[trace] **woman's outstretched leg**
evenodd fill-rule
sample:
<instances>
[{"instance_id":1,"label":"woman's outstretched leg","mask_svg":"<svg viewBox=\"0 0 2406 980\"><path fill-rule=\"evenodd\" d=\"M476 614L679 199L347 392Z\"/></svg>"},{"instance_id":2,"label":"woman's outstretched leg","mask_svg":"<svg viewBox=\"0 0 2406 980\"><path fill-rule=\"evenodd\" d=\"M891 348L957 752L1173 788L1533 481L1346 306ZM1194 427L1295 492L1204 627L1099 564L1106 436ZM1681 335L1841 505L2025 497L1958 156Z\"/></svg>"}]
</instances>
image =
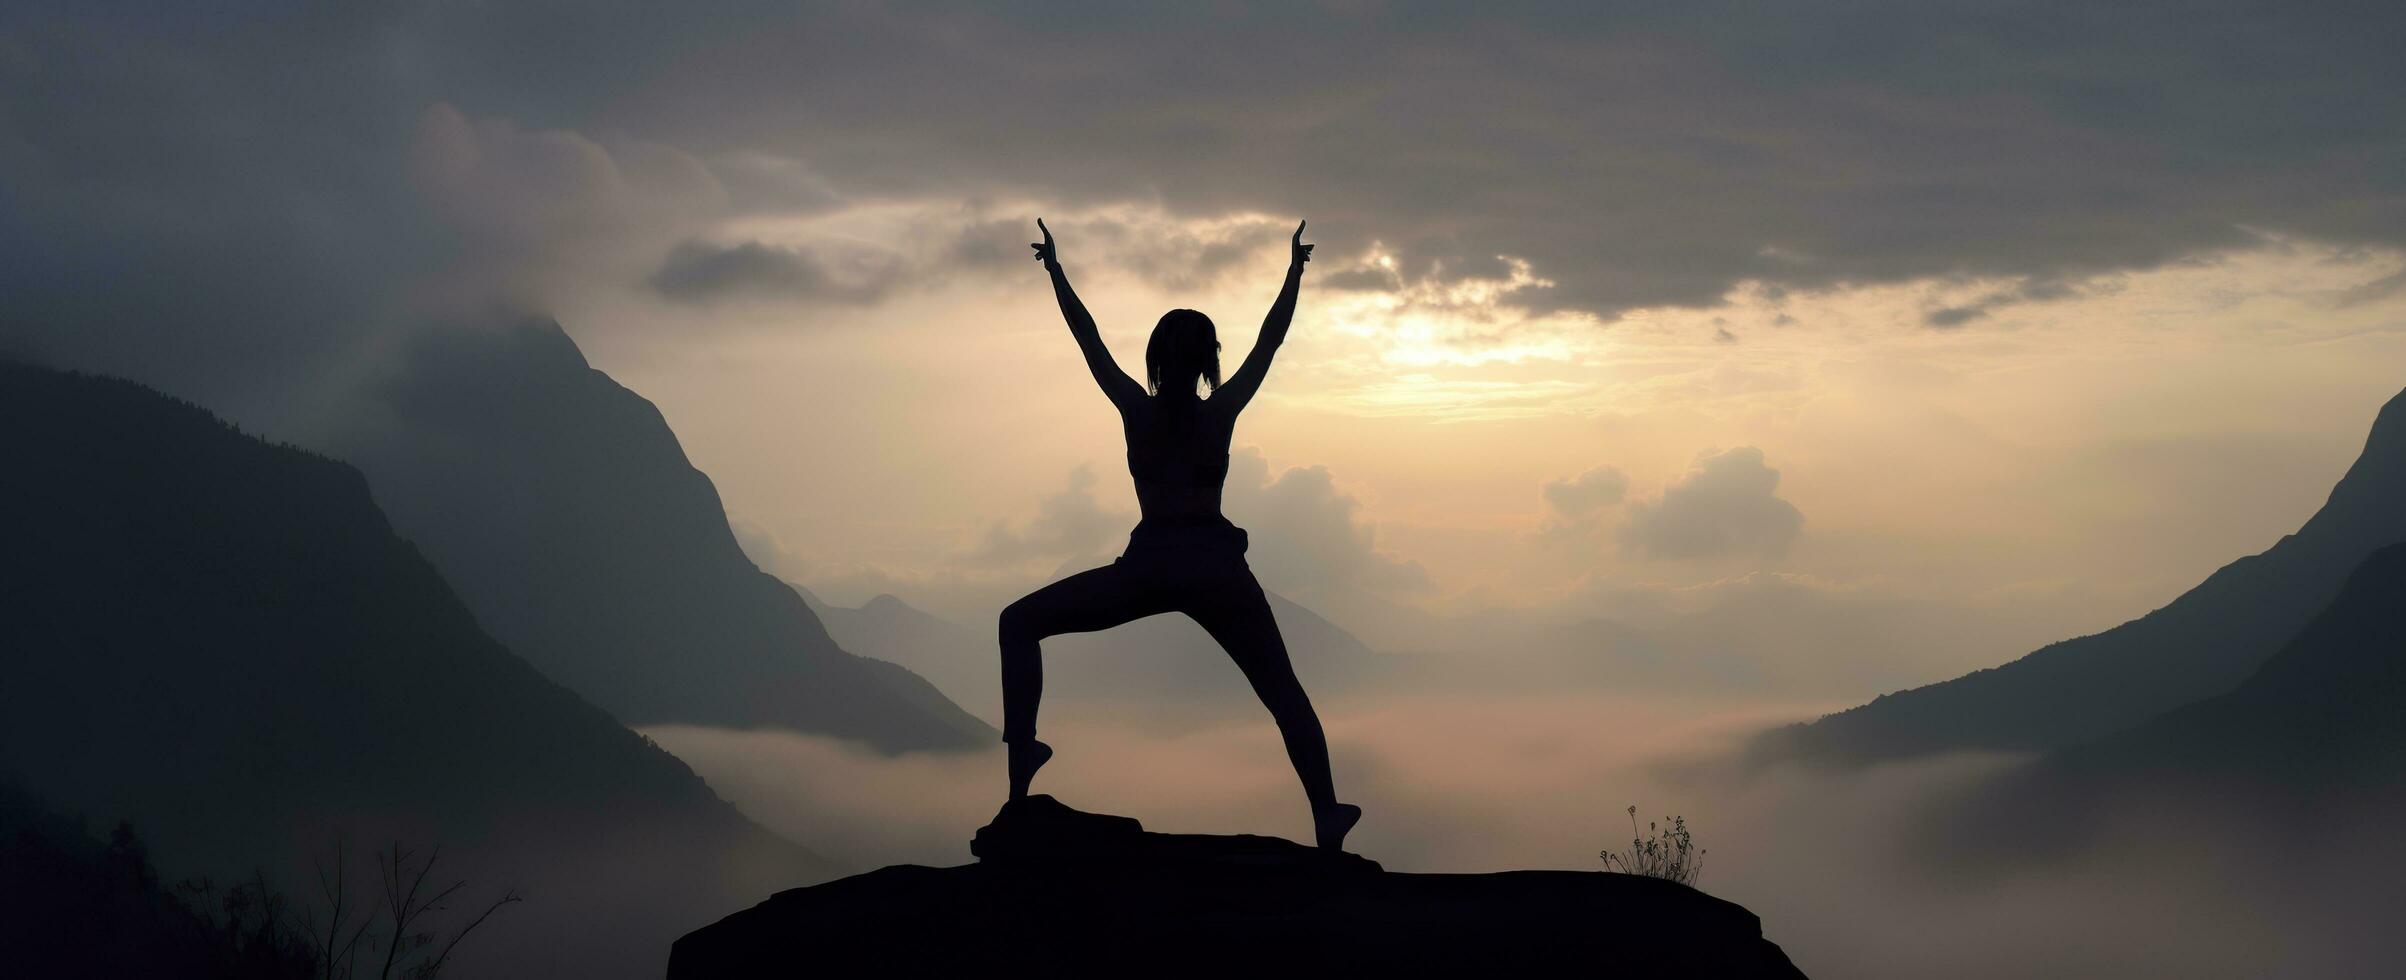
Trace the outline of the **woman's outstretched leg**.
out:
<instances>
[{"instance_id":1,"label":"woman's outstretched leg","mask_svg":"<svg viewBox=\"0 0 2406 980\"><path fill-rule=\"evenodd\" d=\"M1360 817L1360 808L1336 800L1324 730L1296 675L1267 598L1248 570L1191 602L1186 611L1229 653L1275 720L1292 763L1302 783L1313 812L1317 844L1330 850L1342 850L1343 839Z\"/></svg>"},{"instance_id":2,"label":"woman's outstretched leg","mask_svg":"<svg viewBox=\"0 0 2406 980\"><path fill-rule=\"evenodd\" d=\"M1035 738L1035 722L1043 684L1041 640L1054 635L1100 630L1168 610L1157 583L1130 565L1115 563L1072 575L1040 589L1012 603L1001 614L998 624L1004 717L1003 738L1007 746L1011 800L1025 797L1034 773L1052 756L1051 748Z\"/></svg>"}]
</instances>

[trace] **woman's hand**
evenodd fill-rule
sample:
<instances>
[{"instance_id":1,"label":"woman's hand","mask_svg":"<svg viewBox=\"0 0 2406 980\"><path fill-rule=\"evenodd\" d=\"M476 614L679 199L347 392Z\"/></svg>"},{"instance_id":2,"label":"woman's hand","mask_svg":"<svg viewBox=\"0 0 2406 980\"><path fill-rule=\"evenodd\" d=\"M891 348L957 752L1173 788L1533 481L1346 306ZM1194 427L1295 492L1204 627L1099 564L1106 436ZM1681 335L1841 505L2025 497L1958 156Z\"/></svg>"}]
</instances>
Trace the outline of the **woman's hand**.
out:
<instances>
[{"instance_id":1,"label":"woman's hand","mask_svg":"<svg viewBox=\"0 0 2406 980\"><path fill-rule=\"evenodd\" d=\"M1041 262L1047 270L1058 268L1058 261L1053 236L1040 217L1037 222L1043 234L1043 241L1030 244L1034 252L1034 258Z\"/></svg>"},{"instance_id":2,"label":"woman's hand","mask_svg":"<svg viewBox=\"0 0 2406 980\"><path fill-rule=\"evenodd\" d=\"M1292 237L1291 267L1299 268L1310 260L1312 250L1314 246L1303 242L1302 237L1305 225L1309 222L1300 222Z\"/></svg>"}]
</instances>

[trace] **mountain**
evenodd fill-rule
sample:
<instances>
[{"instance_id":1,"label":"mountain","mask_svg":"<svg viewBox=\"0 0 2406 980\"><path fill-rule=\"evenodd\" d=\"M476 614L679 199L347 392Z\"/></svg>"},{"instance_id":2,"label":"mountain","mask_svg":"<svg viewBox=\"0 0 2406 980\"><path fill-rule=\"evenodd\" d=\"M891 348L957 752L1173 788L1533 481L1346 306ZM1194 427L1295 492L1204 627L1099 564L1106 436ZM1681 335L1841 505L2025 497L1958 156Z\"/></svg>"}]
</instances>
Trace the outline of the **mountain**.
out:
<instances>
[{"instance_id":1,"label":"mountain","mask_svg":"<svg viewBox=\"0 0 2406 980\"><path fill-rule=\"evenodd\" d=\"M2102 633L2055 643L2007 664L1936 684L1895 693L1811 723L1768 732L1754 746L1758 758L1861 762L1964 749L2049 750L2094 739L2191 702L2229 691L2275 653L2330 601L2352 569L2377 549L2406 537L2406 392L2381 408L2363 451L2319 511L2298 530L2262 553L2234 561L2161 609Z\"/></svg>"},{"instance_id":2,"label":"mountain","mask_svg":"<svg viewBox=\"0 0 2406 980\"><path fill-rule=\"evenodd\" d=\"M176 977L302 980L324 975L297 933L257 930L252 916L239 928L215 928L206 916L218 914L223 904L195 907L150 861L138 836L121 824L102 842L83 823L54 812L21 787L0 778L0 942L13 976L52 978Z\"/></svg>"},{"instance_id":3,"label":"mountain","mask_svg":"<svg viewBox=\"0 0 2406 980\"><path fill-rule=\"evenodd\" d=\"M1353 855L1335 855L1274 838L1147 834L1134 819L1078 812L1041 795L1008 804L972 845L980 863L952 868L897 866L821 885L787 891L677 940L669 965L670 980L713 980L790 975L1261 976L1560 976L1594 974L1646 977L1798 978L1802 976L1748 910L1670 881L1606 872L1520 871L1489 874L1397 874Z\"/></svg>"},{"instance_id":4,"label":"mountain","mask_svg":"<svg viewBox=\"0 0 2406 980\"><path fill-rule=\"evenodd\" d=\"M657 970L660 944L695 917L769 881L826 876L831 865L749 823L682 763L533 668L487 634L431 564L391 529L358 471L322 456L248 437L201 409L128 382L0 363L0 674L0 770L61 811L134 823L165 866L234 880L261 866L301 894L311 861L342 837L356 856L389 840L444 848L444 864L485 888L519 887L528 899L479 937L474 958L506 975L624 975Z\"/></svg>"},{"instance_id":5,"label":"mountain","mask_svg":"<svg viewBox=\"0 0 2406 980\"><path fill-rule=\"evenodd\" d=\"M2362 562L2330 605L2235 690L2180 707L2129 729L2055 751L1937 802L1921 845L1931 854L1964 866L2025 867L2032 859L2087 854L2108 835L2136 825L2144 837L2174 832L2190 845L2238 868L2240 855L2267 855L2279 871L2319 849L2359 847L2335 868L2305 873L2307 891L2344 895L2335 878L2366 870L2394 901L2396 879L2375 858L2390 852L2396 823L2406 816L2406 789L2396 777L2406 766L2406 543L2381 549ZM2264 840L2290 839L2295 850L2265 853Z\"/></svg>"},{"instance_id":6,"label":"mountain","mask_svg":"<svg viewBox=\"0 0 2406 980\"><path fill-rule=\"evenodd\" d=\"M756 568L738 547L713 483L692 466L657 408L591 366L559 325L544 320L502 329L437 331L414 340L397 375L376 387L372 406L328 441L331 452L360 466L392 520L451 580L488 630L543 671L631 725L663 723L779 728L859 739L889 751L990 745L999 735L904 668L845 652L790 586Z\"/></svg>"},{"instance_id":7,"label":"mountain","mask_svg":"<svg viewBox=\"0 0 2406 980\"><path fill-rule=\"evenodd\" d=\"M2174 710L2131 729L2051 754L2039 768L2064 782L2236 779L2255 787L2275 786L2306 793L2392 792L2406 757L2406 543L2373 552L2350 576L2334 601L2236 689Z\"/></svg>"},{"instance_id":8,"label":"mountain","mask_svg":"<svg viewBox=\"0 0 2406 980\"><path fill-rule=\"evenodd\" d=\"M1182 616L1162 614L1098 633L1062 635L1045 640L1047 698L1138 698L1191 706L1243 707L1259 702L1227 656L1205 632ZM802 592L842 647L903 666L930 680L959 702L999 719L1000 704L998 652L992 623L968 626L919 609L890 594L880 594L859 607L835 606ZM1313 693L1337 691L1381 675L1390 662L1342 628L1298 604L1272 593L1268 598L1300 678Z\"/></svg>"}]
</instances>

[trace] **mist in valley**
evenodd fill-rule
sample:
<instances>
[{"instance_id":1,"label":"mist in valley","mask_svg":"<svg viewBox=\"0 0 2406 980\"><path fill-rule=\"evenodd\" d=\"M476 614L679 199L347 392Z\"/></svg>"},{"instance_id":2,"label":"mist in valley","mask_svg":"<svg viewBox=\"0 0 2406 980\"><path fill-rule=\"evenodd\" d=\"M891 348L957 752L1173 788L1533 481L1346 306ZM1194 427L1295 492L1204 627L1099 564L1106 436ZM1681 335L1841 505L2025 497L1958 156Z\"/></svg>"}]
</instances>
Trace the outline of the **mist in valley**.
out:
<instances>
[{"instance_id":1,"label":"mist in valley","mask_svg":"<svg viewBox=\"0 0 2406 980\"><path fill-rule=\"evenodd\" d=\"M2378 923L2400 896L2406 853L2377 827L2321 824L2269 838L2208 812L2119 812L2078 852L1999 860L1931 851L1942 804L2023 761L2010 755L1966 755L1840 771L1787 765L1751 770L1738 759L1743 737L1769 724L1812 718L1827 705L1577 692L1455 696L1438 693L1322 700L1340 789L1368 810L1352 848L1399 872L1478 872L1517 868L1602 869L1598 851L1629 844L1629 805L1641 823L1683 815L1707 854L1698 888L1756 911L1770 937L1810 975L1895 978L2156 975L2258 977L2286 972L2350 976L2398 949ZM763 826L864 869L900 862L944 866L972 861L966 844L1003 799L1002 752L891 756L828 738L670 726L645 730ZM1059 752L1035 787L1085 810L1133 815L1162 832L1308 836L1303 800L1266 717L1162 718L1149 701L1067 700L1048 705L1042 731Z\"/></svg>"}]
</instances>

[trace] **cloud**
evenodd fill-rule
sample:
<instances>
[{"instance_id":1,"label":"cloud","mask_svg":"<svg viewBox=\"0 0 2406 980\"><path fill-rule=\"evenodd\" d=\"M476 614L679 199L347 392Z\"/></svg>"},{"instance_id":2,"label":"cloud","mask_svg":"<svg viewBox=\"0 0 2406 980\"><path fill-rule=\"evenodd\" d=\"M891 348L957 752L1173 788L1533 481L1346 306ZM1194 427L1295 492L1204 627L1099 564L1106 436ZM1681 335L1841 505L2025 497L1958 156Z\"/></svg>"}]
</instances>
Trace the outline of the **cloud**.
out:
<instances>
[{"instance_id":1,"label":"cloud","mask_svg":"<svg viewBox=\"0 0 2406 980\"><path fill-rule=\"evenodd\" d=\"M672 300L704 303L733 298L789 299L861 304L881 299L899 278L900 270L895 262L862 262L850 277L838 277L814 252L803 248L775 246L753 241L724 245L689 240L674 247L648 282L655 291Z\"/></svg>"},{"instance_id":2,"label":"cloud","mask_svg":"<svg viewBox=\"0 0 2406 980\"><path fill-rule=\"evenodd\" d=\"M302 396L368 332L398 284L420 275L430 262L432 218L411 206L404 167L411 122L423 101L400 112L381 87L355 85L371 46L350 14L327 11L306 30L265 17L236 24L190 24L179 10L137 15L64 4L13 4L0 11L0 296L0 345L18 347L59 366L130 375L251 424L316 408Z\"/></svg>"},{"instance_id":3,"label":"cloud","mask_svg":"<svg viewBox=\"0 0 2406 980\"><path fill-rule=\"evenodd\" d=\"M1777 557L1784 554L1801 530L1803 516L1794 506L1776 495L1779 473L1765 465L1763 452L1755 447L1739 447L1722 453L1701 455L1688 473L1665 487L1657 497L1632 501L1618 533L1623 545L1644 556L1661 559L1699 559L1741 556Z\"/></svg>"},{"instance_id":4,"label":"cloud","mask_svg":"<svg viewBox=\"0 0 2406 980\"><path fill-rule=\"evenodd\" d=\"M1394 554L1378 546L1376 523L1362 517L1360 500L1340 489L1325 466L1291 467L1273 476L1272 467L1260 449L1246 446L1233 452L1223 497L1223 513L1249 533L1248 561L1268 589L1307 603L1336 593L1417 593L1432 586L1426 570L1417 562ZM1040 563L1049 567L1104 555L1124 542L1138 516L1102 507L1093 494L1098 478L1090 465L1072 469L1066 488L1040 502L1038 516L1015 528L998 522L964 559L969 566L990 568Z\"/></svg>"},{"instance_id":5,"label":"cloud","mask_svg":"<svg viewBox=\"0 0 2406 980\"><path fill-rule=\"evenodd\" d=\"M1068 225L1048 220L1048 225L1077 235L1075 242L1063 241L1068 261L1083 256L1103 260L1164 291L1185 292L1209 287L1237 268L1248 257L1275 248L1283 254L1293 223L1285 219L1244 214L1197 221L1151 209L1117 209L1116 213ZM1014 256L1026 255L1024 247Z\"/></svg>"},{"instance_id":6,"label":"cloud","mask_svg":"<svg viewBox=\"0 0 2406 980\"><path fill-rule=\"evenodd\" d=\"M1987 317L1997 309L2019 304L2069 298L2084 294L2082 285L2058 279L2024 279L1989 292L1963 303L1940 307L1925 314L1924 321L1927 326L1943 329L1958 327Z\"/></svg>"},{"instance_id":7,"label":"cloud","mask_svg":"<svg viewBox=\"0 0 2406 980\"><path fill-rule=\"evenodd\" d=\"M1247 562L1266 589L1349 626L1395 608L1388 600L1428 593L1436 584L1422 563L1381 545L1377 524L1362 515L1362 504L1323 466L1292 467L1276 473L1260 449L1247 446L1232 452L1222 511L1248 534ZM919 568L814 562L807 586L831 603L856 605L880 593L893 593L924 609L964 622L988 621L1006 602L1058 577L1107 561L1122 548L1139 515L1105 505L1095 493L1101 482L1091 465L1071 469L1063 489L1038 501L1035 515L1021 522L995 521L974 544Z\"/></svg>"},{"instance_id":8,"label":"cloud","mask_svg":"<svg viewBox=\"0 0 2406 980\"><path fill-rule=\"evenodd\" d=\"M1171 214L1156 205L1128 204L1084 208L1048 207L1026 202L998 205L922 199L857 205L837 204L796 216L754 220L734 219L718 233L676 242L641 278L644 289L674 302L696 305L735 301L872 305L908 292L931 290L965 280L1024 284L1034 271L1028 245L1041 215L1055 231L1063 258L1090 287L1102 276L1123 277L1169 293L1212 288L1240 269L1267 265L1265 255L1283 252L1285 226L1278 220L1248 214L1206 219Z\"/></svg>"},{"instance_id":9,"label":"cloud","mask_svg":"<svg viewBox=\"0 0 2406 980\"><path fill-rule=\"evenodd\" d=\"M2216 832L2209 820L2117 813L2108 844L2067 863L2037 863L1985 878L1926 861L1912 851L1917 805L1958 794L2009 764L2004 758L1959 756L1855 771L1772 770L1739 777L1724 762L1733 735L1821 707L1813 704L1747 704L1548 689L1509 695L1436 693L1319 699L1340 795L1366 809L1350 846L1397 872L1475 873L1522 868L1599 869L1597 851L1629 842L1624 806L1637 805L1644 820L1680 813L1708 853L1699 887L1761 916L1763 932L1811 976L1916 977L2379 975L2395 958L2388 916L2401 849L2378 828L2318 826L2317 846L2268 850ZM780 733L656 727L645 732L694 766L714 787L764 826L866 867L895 863L947 866L970 862L966 843L998 805L999 752L883 757L834 740ZM1059 751L1038 786L1087 810L1131 815L1163 833L1272 834L1303 840L1309 812L1266 718L1164 723L1154 703L1048 714L1046 737Z\"/></svg>"},{"instance_id":10,"label":"cloud","mask_svg":"<svg viewBox=\"0 0 2406 980\"><path fill-rule=\"evenodd\" d=\"M2397 26L2395 11L2326 18L2285 16L2272 6L2198 18L2173 7L2019 3L1990 12L1969 30L1957 12L1894 0L1842 13L1693 4L1599 13L1577 8L1462 14L1432 10L1114 13L1066 34L1007 14L962 11L940 19L869 7L672 31L716 36L706 55L667 61L652 95L620 116L704 147L739 144L798 160L834 184L883 198L1026 195L1069 203L1160 201L1177 214L1294 213L1314 217L1329 255L1354 253L1379 238L1409 270L1440 264L1470 277L1495 254L1520 255L1557 287L1524 300L1600 311L1712 302L1746 281L1810 288L1939 276L2062 276L2154 265L2245 241L2244 223L2334 240L2399 242L2399 204L2357 175L2400 136L2368 123L2406 110L2406 73L2373 38ZM638 29L632 18L601 11L588 32L607 39ZM2235 49L2275 84L2254 82L2211 53ZM1313 86L1265 84L1296 63L1314 65Z\"/></svg>"},{"instance_id":11,"label":"cloud","mask_svg":"<svg viewBox=\"0 0 2406 980\"><path fill-rule=\"evenodd\" d=\"M1361 501L1340 489L1326 466L1291 467L1273 477L1270 462L1259 448L1247 447L1232 451L1223 512L1250 532L1249 562L1267 587L1311 606L1316 601L1354 591L1389 594L1407 594L1428 590L1433 583L1422 564L1379 548L1376 524L1360 516Z\"/></svg>"},{"instance_id":12,"label":"cloud","mask_svg":"<svg viewBox=\"0 0 2406 980\"><path fill-rule=\"evenodd\" d=\"M0 337L60 363L133 375L249 419L307 412L293 401L430 278L540 295L647 248L619 284L640 283L712 216L820 214L899 202L1037 202L1075 212L1133 205L1203 223L1308 216L1328 258L1382 249L1405 282L1513 281L1494 257L1517 256L1532 279L1497 302L1598 312L1714 303L1735 289L1803 289L1951 277L2072 281L2257 241L2253 228L2341 244L2406 245L2405 157L2406 63L2389 50L2406 7L2307 17L2277 5L2234 5L2205 17L2176 5L2006 4L1967 24L1955 9L1890 0L1843 11L1675 3L1642 9L1168 8L1095 12L1078 32L1007 12L839 6L585 4L568 17L546 5L401 3L222 16L215 8L12 3L0 22ZM1143 229L1118 242L1136 273L1179 286L1225 269L1250 232L1182 238ZM962 245L990 262L1017 255L1022 229ZM1987 309L1958 303L1928 313L1932 325L1971 325ZM1376 289L1385 278L1332 264L1331 280Z\"/></svg>"},{"instance_id":13,"label":"cloud","mask_svg":"<svg viewBox=\"0 0 2406 980\"><path fill-rule=\"evenodd\" d=\"M1989 308L1979 305L1970 305L1942 308L1929 312L1925 317L1925 322L1928 326L1940 328L1956 327L1987 316Z\"/></svg>"},{"instance_id":14,"label":"cloud","mask_svg":"<svg viewBox=\"0 0 2406 980\"><path fill-rule=\"evenodd\" d=\"M1053 565L1065 559L1089 558L1100 554L1136 522L1132 515L1103 508L1091 492L1098 479L1090 466L1080 465L1071 471L1065 489L1040 501L1038 516L1016 529L1000 524L991 527L982 543L967 558L972 565L1005 566L1041 561Z\"/></svg>"},{"instance_id":15,"label":"cloud","mask_svg":"<svg viewBox=\"0 0 2406 980\"><path fill-rule=\"evenodd\" d=\"M1582 556L1602 554L1596 543L1605 539L1615 516L1614 509L1624 501L1628 487L1628 479L1622 471L1610 465L1599 465L1574 477L1547 481L1540 490L1548 509L1529 540L1540 546L1565 547Z\"/></svg>"},{"instance_id":16,"label":"cloud","mask_svg":"<svg viewBox=\"0 0 2406 980\"><path fill-rule=\"evenodd\" d=\"M1165 292L1182 293L1210 289L1257 258L1274 251L1283 257L1293 223L1285 218L1246 213L1200 216L1175 213L1152 201L1081 207L1027 205L963 212L957 207L931 207L913 219L920 226L912 237L935 241L919 275L934 282L964 273L1024 276L1032 266L1029 243L1038 237L1035 221L1041 216L1054 232L1063 262L1077 271L1108 269Z\"/></svg>"},{"instance_id":17,"label":"cloud","mask_svg":"<svg viewBox=\"0 0 2406 980\"><path fill-rule=\"evenodd\" d=\"M1556 515L1569 520L1578 520L1588 518L1622 501L1628 486L1627 476L1617 468L1607 465L1600 465L1573 478L1550 481L1543 486L1543 497Z\"/></svg>"},{"instance_id":18,"label":"cloud","mask_svg":"<svg viewBox=\"0 0 2406 980\"><path fill-rule=\"evenodd\" d=\"M1383 300L1386 315L1413 312L1458 320L1456 341L1470 341L1472 346L1498 335L1499 312L1551 305L1544 297L1558 284L1537 274L1531 262L1521 256L1501 255L1426 261L1417 267L1406 266L1383 242L1372 242L1368 251L1351 263L1330 263L1318 284L1335 290L1374 294Z\"/></svg>"},{"instance_id":19,"label":"cloud","mask_svg":"<svg viewBox=\"0 0 2406 980\"><path fill-rule=\"evenodd\" d=\"M811 565L798 551L787 544L775 533L760 525L741 519L733 519L730 524L740 550L761 570L789 582L798 582L809 576L813 570Z\"/></svg>"},{"instance_id":20,"label":"cloud","mask_svg":"<svg viewBox=\"0 0 2406 980\"><path fill-rule=\"evenodd\" d=\"M500 295L540 309L561 290L608 277L608 269L653 252L660 240L701 225L725 210L728 195L711 170L691 155L665 145L629 140L610 147L571 130L527 130L511 120L493 117L472 119L451 104L439 103L426 110L418 124L410 161L413 182L452 233L456 258L446 285L474 302Z\"/></svg>"},{"instance_id":21,"label":"cloud","mask_svg":"<svg viewBox=\"0 0 2406 980\"><path fill-rule=\"evenodd\" d=\"M1884 579L1834 581L1803 575L1757 571L1688 585L1611 581L1599 575L1585 580L1556 610L1573 615L1572 624L1529 645L1574 665L1564 673L1624 691L1652 687L1727 692L1746 690L1844 699L1909 687L2007 660L2081 629L2085 620L2065 614L2064 601L2047 596L1966 596Z\"/></svg>"}]
</instances>

